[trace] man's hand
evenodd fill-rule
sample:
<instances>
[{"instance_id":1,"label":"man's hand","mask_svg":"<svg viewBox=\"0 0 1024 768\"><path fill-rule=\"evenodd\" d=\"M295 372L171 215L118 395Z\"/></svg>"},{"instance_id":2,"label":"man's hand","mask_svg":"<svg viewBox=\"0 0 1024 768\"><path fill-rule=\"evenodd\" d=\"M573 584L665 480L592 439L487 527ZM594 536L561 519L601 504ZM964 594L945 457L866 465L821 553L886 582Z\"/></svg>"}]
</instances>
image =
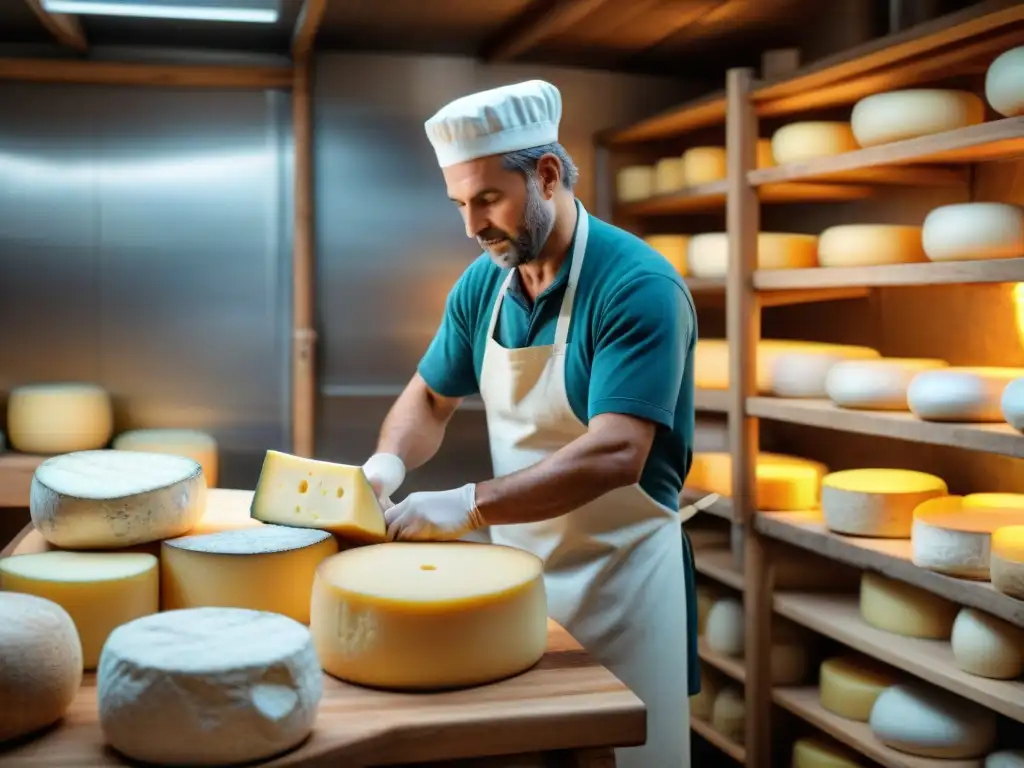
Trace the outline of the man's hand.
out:
<instances>
[{"instance_id":1,"label":"man's hand","mask_svg":"<svg viewBox=\"0 0 1024 768\"><path fill-rule=\"evenodd\" d=\"M459 539L467 533L485 524L475 504L475 484L471 483L456 489L440 492L425 492L413 493L386 511L385 516L388 540L440 541Z\"/></svg>"},{"instance_id":2,"label":"man's hand","mask_svg":"<svg viewBox=\"0 0 1024 768\"><path fill-rule=\"evenodd\" d=\"M375 453L362 467L363 471L374 490L382 506L385 510L393 506L390 497L400 486L404 480L406 471L404 463L397 455L386 453Z\"/></svg>"}]
</instances>

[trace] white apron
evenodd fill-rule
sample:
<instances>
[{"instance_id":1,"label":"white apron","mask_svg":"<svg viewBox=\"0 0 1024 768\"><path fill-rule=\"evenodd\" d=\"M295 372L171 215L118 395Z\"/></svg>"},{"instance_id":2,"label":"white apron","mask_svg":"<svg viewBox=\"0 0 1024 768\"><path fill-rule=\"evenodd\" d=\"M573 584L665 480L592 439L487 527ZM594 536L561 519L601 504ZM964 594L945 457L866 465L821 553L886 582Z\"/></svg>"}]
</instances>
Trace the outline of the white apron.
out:
<instances>
[{"instance_id":1,"label":"white apron","mask_svg":"<svg viewBox=\"0 0 1024 768\"><path fill-rule=\"evenodd\" d=\"M646 703L647 737L645 746L616 750L618 768L688 768L690 764L686 610L681 520L677 513L653 500L638 484L615 490L563 516L537 523L491 526L473 537L531 551L544 561L549 614ZM588 215L581 203L569 278L560 310L553 345L508 350L494 340L495 327L513 270L503 284L492 310L479 388L485 407L494 472L499 477L535 464L588 431L571 409L566 388L566 345L574 298L585 257L589 227Z\"/></svg>"}]
</instances>

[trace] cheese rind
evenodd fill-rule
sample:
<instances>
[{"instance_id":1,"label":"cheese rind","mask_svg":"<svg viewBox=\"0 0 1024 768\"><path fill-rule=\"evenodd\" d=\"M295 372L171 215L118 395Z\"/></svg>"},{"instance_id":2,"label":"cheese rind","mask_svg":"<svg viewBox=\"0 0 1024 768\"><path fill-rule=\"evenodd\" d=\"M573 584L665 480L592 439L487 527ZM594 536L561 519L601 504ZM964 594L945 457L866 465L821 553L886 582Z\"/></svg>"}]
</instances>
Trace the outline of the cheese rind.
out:
<instances>
[{"instance_id":1,"label":"cheese rind","mask_svg":"<svg viewBox=\"0 0 1024 768\"><path fill-rule=\"evenodd\" d=\"M952 367L922 372L912 379L907 391L909 409L920 419L934 421L977 422L1003 422L1001 406L1003 391L1008 384L1015 379L1024 376L1024 369L1016 368L981 367Z\"/></svg>"},{"instance_id":2,"label":"cheese rind","mask_svg":"<svg viewBox=\"0 0 1024 768\"><path fill-rule=\"evenodd\" d=\"M778 269L817 267L817 236L797 233L760 232L757 239L757 269ZM725 278L728 271L728 238L725 232L711 232L694 235L690 240L687 255L688 268L692 276L711 279Z\"/></svg>"},{"instance_id":3,"label":"cheese rind","mask_svg":"<svg viewBox=\"0 0 1024 768\"><path fill-rule=\"evenodd\" d=\"M856 150L858 146L850 124L842 122L816 121L793 122L780 128L773 134L771 141L772 151L775 162L779 165L839 154Z\"/></svg>"},{"instance_id":4,"label":"cheese rind","mask_svg":"<svg viewBox=\"0 0 1024 768\"><path fill-rule=\"evenodd\" d=\"M778 397L797 398L823 398L827 396L826 383L828 374L834 365L847 360L859 360L876 359L881 357L876 350L863 346L832 344L828 345L823 344L813 348L780 353L773 360L771 370L771 394Z\"/></svg>"},{"instance_id":5,"label":"cheese rind","mask_svg":"<svg viewBox=\"0 0 1024 768\"><path fill-rule=\"evenodd\" d=\"M935 497L948 495L948 487L942 479L931 474L910 470L884 468L880 469L852 469L830 473L822 479L821 506L825 523L830 530L847 535L906 539L911 537L914 509L920 504Z\"/></svg>"},{"instance_id":6,"label":"cheese rind","mask_svg":"<svg viewBox=\"0 0 1024 768\"><path fill-rule=\"evenodd\" d=\"M663 234L661 235L651 235L644 238L646 243L664 257L680 275L686 276L687 272L686 254L690 237L686 235Z\"/></svg>"},{"instance_id":7,"label":"cheese rind","mask_svg":"<svg viewBox=\"0 0 1024 768\"><path fill-rule=\"evenodd\" d=\"M859 600L861 616L868 624L882 630L909 637L949 640L958 610L957 605L939 596L902 582L890 579L869 571L862 573Z\"/></svg>"},{"instance_id":8,"label":"cheese rind","mask_svg":"<svg viewBox=\"0 0 1024 768\"><path fill-rule=\"evenodd\" d=\"M964 496L943 496L924 502L915 509L912 531L912 561L917 566L956 577L987 580L989 576L991 534L1000 527L1011 525L1024 525L1024 494L1002 494L983 493Z\"/></svg>"},{"instance_id":9,"label":"cheese rind","mask_svg":"<svg viewBox=\"0 0 1024 768\"><path fill-rule=\"evenodd\" d=\"M31 384L15 388L9 393L7 403L7 437L12 447L21 452L39 454L57 454L103 448L108 442L113 432L113 407L109 393L98 385L87 383Z\"/></svg>"},{"instance_id":10,"label":"cheese rind","mask_svg":"<svg viewBox=\"0 0 1024 768\"><path fill-rule=\"evenodd\" d=\"M741 602L734 598L729 597L721 599L714 603L707 616L704 635L708 646L714 651L728 656L739 657L743 656L745 647L745 627L743 606Z\"/></svg>"},{"instance_id":11,"label":"cheese rind","mask_svg":"<svg viewBox=\"0 0 1024 768\"><path fill-rule=\"evenodd\" d=\"M857 759L855 754L836 742L819 737L805 737L794 741L791 768L864 768L864 764Z\"/></svg>"},{"instance_id":12,"label":"cheese rind","mask_svg":"<svg viewBox=\"0 0 1024 768\"><path fill-rule=\"evenodd\" d=\"M976 202L946 205L938 207L929 212L923 223L922 242L925 253L931 261L954 261L998 259L1024 256L1024 207L1005 203Z\"/></svg>"},{"instance_id":13,"label":"cheese rind","mask_svg":"<svg viewBox=\"0 0 1024 768\"><path fill-rule=\"evenodd\" d=\"M990 569L991 583L996 590L1019 600L1024 600L1024 526L1007 526L993 531L990 544Z\"/></svg>"},{"instance_id":14,"label":"cheese rind","mask_svg":"<svg viewBox=\"0 0 1024 768\"><path fill-rule=\"evenodd\" d=\"M745 738L745 702L743 691L736 686L730 685L720 690L715 698L712 714L711 724L714 729L731 741L740 745L744 744Z\"/></svg>"},{"instance_id":15,"label":"cheese rind","mask_svg":"<svg viewBox=\"0 0 1024 768\"><path fill-rule=\"evenodd\" d=\"M986 73L985 82L985 97L995 111L1005 117L1012 117L1024 114L1024 46L1019 46L1005 51L992 61Z\"/></svg>"},{"instance_id":16,"label":"cheese rind","mask_svg":"<svg viewBox=\"0 0 1024 768\"><path fill-rule=\"evenodd\" d=\"M951 638L951 648L958 667L969 674L996 679L1016 679L1024 670L1024 630L998 618L969 607L965 607L960 610L954 623Z\"/></svg>"},{"instance_id":17,"label":"cheese rind","mask_svg":"<svg viewBox=\"0 0 1024 768\"><path fill-rule=\"evenodd\" d=\"M765 452L757 454L755 474L756 478L756 503L759 511L786 511L812 509L818 507L820 496L820 482L829 470L824 464L799 457ZM732 495L732 456L726 452L700 452L693 455L690 471L686 479L686 487L728 497Z\"/></svg>"},{"instance_id":18,"label":"cheese rind","mask_svg":"<svg viewBox=\"0 0 1024 768\"><path fill-rule=\"evenodd\" d=\"M893 358L841 360L829 369L825 382L825 390L829 399L839 407L853 409L908 411L909 407L907 401L907 390L912 379L922 371L948 367L946 361L935 359Z\"/></svg>"},{"instance_id":19,"label":"cheese rind","mask_svg":"<svg viewBox=\"0 0 1024 768\"><path fill-rule=\"evenodd\" d=\"M821 267L850 267L922 262L928 261L921 242L922 227L916 226L869 224L849 224L830 227L819 234L818 251L818 260Z\"/></svg>"},{"instance_id":20,"label":"cheese rind","mask_svg":"<svg viewBox=\"0 0 1024 768\"><path fill-rule=\"evenodd\" d=\"M862 98L854 105L851 115L851 128L860 147L867 147L959 129L984 122L985 108L983 101L975 94L967 91L947 89L907 89L874 94Z\"/></svg>"},{"instance_id":21,"label":"cheese rind","mask_svg":"<svg viewBox=\"0 0 1024 768\"><path fill-rule=\"evenodd\" d=\"M849 655L830 658L822 662L819 673L819 693L821 706L841 717L860 722L868 722L873 705L884 690L898 682L898 677L883 665L869 657Z\"/></svg>"},{"instance_id":22,"label":"cheese rind","mask_svg":"<svg viewBox=\"0 0 1024 768\"><path fill-rule=\"evenodd\" d=\"M126 450L153 453L166 453L190 458L201 464L208 488L216 486L218 479L218 445L212 435L198 430L186 429L137 429L123 432L115 437L111 447L116 450Z\"/></svg>"}]
</instances>

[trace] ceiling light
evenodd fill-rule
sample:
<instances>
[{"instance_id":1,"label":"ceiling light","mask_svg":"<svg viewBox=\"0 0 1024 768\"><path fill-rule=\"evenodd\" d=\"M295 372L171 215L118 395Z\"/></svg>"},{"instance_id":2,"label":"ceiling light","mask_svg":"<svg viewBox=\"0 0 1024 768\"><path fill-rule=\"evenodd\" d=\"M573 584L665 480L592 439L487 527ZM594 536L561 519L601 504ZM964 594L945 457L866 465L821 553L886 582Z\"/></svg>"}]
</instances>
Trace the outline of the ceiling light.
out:
<instances>
[{"instance_id":1,"label":"ceiling light","mask_svg":"<svg viewBox=\"0 0 1024 768\"><path fill-rule=\"evenodd\" d=\"M58 13L124 16L209 21L273 23L279 19L278 3L250 2L247 7L241 3L222 0L215 2L184 2L180 0L176 2L150 1L123 2L116 0L99 1L89 0L42 0L42 5L47 11Z\"/></svg>"}]
</instances>

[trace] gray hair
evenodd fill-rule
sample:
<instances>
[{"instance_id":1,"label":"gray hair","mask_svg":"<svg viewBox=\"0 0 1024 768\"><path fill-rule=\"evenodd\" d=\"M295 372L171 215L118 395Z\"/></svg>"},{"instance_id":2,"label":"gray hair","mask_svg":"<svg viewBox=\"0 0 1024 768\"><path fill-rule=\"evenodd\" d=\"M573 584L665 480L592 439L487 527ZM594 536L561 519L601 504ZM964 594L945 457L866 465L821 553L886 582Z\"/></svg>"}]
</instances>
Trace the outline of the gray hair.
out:
<instances>
[{"instance_id":1,"label":"gray hair","mask_svg":"<svg viewBox=\"0 0 1024 768\"><path fill-rule=\"evenodd\" d=\"M507 170L520 172L529 179L535 176L540 158L546 154L554 154L561 163L562 171L562 183L567 189L572 190L577 182L579 175L578 168L562 145L558 142L507 153L502 156L502 165Z\"/></svg>"}]
</instances>

